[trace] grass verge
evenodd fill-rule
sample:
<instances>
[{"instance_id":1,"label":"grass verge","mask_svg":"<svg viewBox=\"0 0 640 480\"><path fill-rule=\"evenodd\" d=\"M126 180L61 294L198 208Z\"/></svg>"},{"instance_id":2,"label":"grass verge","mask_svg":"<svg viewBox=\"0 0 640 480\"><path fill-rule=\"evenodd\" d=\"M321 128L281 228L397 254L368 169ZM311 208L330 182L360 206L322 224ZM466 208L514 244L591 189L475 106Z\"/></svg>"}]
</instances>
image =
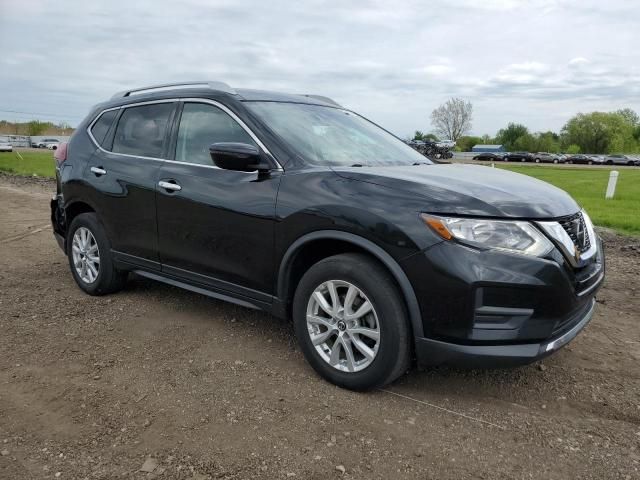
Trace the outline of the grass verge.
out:
<instances>
[{"instance_id":1,"label":"grass verge","mask_svg":"<svg viewBox=\"0 0 640 480\"><path fill-rule=\"evenodd\" d=\"M640 235L640 169L628 168L618 168L619 174L617 186L614 198L609 200L604 200L610 172L616 167L608 168L533 166L507 165L495 165L497 167L528 175L550 183L568 192L589 214L596 225L611 228L619 232L636 235Z\"/></svg>"},{"instance_id":2,"label":"grass verge","mask_svg":"<svg viewBox=\"0 0 640 480\"><path fill-rule=\"evenodd\" d=\"M12 152L0 152L0 171L4 171L13 174L31 176L35 175L46 177L55 177L55 171L53 155L53 151L49 150L35 151L29 151L15 150Z\"/></svg>"}]
</instances>

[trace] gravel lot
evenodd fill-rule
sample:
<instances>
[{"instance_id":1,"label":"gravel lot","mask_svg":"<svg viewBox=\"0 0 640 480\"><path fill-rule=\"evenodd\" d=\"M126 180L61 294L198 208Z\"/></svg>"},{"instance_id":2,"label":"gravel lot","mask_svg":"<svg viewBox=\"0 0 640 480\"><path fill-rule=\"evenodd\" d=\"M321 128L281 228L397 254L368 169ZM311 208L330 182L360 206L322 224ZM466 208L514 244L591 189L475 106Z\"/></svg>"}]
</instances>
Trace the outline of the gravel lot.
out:
<instances>
[{"instance_id":1,"label":"gravel lot","mask_svg":"<svg viewBox=\"0 0 640 480\"><path fill-rule=\"evenodd\" d=\"M56 478L301 479L353 478L488 479L571 478L640 479L640 241L604 232L608 253L608 277L593 321L573 343L541 364L511 370L465 371L442 368L410 373L384 391L361 394L341 390L322 381L308 367L296 345L290 326L269 316L132 276L125 292L102 298L86 296L76 287L49 228L49 198L54 187L50 181L0 176L0 479Z\"/></svg>"}]
</instances>

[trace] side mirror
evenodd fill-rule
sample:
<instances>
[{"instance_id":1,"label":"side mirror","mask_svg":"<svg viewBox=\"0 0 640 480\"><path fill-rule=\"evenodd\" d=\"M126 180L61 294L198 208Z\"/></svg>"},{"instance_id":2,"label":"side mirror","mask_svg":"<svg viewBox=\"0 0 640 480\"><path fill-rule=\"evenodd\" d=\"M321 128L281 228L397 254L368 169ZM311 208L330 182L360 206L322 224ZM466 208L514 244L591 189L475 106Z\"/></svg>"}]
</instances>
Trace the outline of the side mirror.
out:
<instances>
[{"instance_id":1,"label":"side mirror","mask_svg":"<svg viewBox=\"0 0 640 480\"><path fill-rule=\"evenodd\" d=\"M251 172L258 170L268 170L269 166L264 162L257 147L249 144L228 142L213 143L209 149L211 157L215 165L222 169L237 171Z\"/></svg>"}]
</instances>

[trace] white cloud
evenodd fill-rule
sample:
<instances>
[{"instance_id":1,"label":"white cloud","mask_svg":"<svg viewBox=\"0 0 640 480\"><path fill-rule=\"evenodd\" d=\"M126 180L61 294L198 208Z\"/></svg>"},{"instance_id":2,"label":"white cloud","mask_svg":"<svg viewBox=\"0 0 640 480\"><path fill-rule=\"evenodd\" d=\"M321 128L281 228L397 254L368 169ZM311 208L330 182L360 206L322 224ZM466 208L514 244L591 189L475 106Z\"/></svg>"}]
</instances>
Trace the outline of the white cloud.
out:
<instances>
[{"instance_id":1,"label":"white cloud","mask_svg":"<svg viewBox=\"0 0 640 480\"><path fill-rule=\"evenodd\" d=\"M597 0L448 0L389 2L385 0L364 0L356 3L333 0L307 0L303 2L244 0L191 0L181 3L172 2L111 0L107 2L24 0L20 7L0 0L0 44L4 48L0 60L0 109L51 114L76 124L92 105L127 87L177 80L209 78L223 80L235 86L329 95L403 136L416 129L429 131L429 112L451 96L461 96L475 103L474 133L492 133L509 121L524 122L534 129L559 129L568 117L579 111L628 107L640 109L640 60L636 45L640 44L640 11L623 0L610 0L605 6ZM11 114L0 110L0 119L31 119L31 115Z\"/></svg>"},{"instance_id":2,"label":"white cloud","mask_svg":"<svg viewBox=\"0 0 640 480\"><path fill-rule=\"evenodd\" d=\"M514 72L527 73L538 74L543 73L549 70L549 66L539 62L531 61L521 63L516 63L508 65L504 70L508 72Z\"/></svg>"},{"instance_id":3,"label":"white cloud","mask_svg":"<svg viewBox=\"0 0 640 480\"><path fill-rule=\"evenodd\" d=\"M580 68L590 63L589 60L583 57L576 57L571 59L568 63L569 67L576 68Z\"/></svg>"},{"instance_id":4,"label":"white cloud","mask_svg":"<svg viewBox=\"0 0 640 480\"><path fill-rule=\"evenodd\" d=\"M420 70L430 75L436 76L450 74L454 70L451 65L443 64L432 64L434 65L429 65L422 68Z\"/></svg>"}]
</instances>

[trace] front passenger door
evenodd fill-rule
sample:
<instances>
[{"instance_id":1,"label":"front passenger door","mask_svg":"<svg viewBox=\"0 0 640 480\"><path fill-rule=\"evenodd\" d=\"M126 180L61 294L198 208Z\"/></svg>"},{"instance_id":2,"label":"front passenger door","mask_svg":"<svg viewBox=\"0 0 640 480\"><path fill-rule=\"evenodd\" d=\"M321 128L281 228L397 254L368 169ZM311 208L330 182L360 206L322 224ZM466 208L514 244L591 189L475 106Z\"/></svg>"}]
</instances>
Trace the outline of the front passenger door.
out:
<instances>
[{"instance_id":1,"label":"front passenger door","mask_svg":"<svg viewBox=\"0 0 640 480\"><path fill-rule=\"evenodd\" d=\"M174 161L165 163L160 170L157 191L157 209L160 258L163 272L203 285L268 302L273 294L275 201L280 178L279 173L265 174L224 170L214 165L209 153L209 145L219 142L236 142L252 144L260 148L259 143L227 108L220 104L204 101L184 103L177 128Z\"/></svg>"}]
</instances>

